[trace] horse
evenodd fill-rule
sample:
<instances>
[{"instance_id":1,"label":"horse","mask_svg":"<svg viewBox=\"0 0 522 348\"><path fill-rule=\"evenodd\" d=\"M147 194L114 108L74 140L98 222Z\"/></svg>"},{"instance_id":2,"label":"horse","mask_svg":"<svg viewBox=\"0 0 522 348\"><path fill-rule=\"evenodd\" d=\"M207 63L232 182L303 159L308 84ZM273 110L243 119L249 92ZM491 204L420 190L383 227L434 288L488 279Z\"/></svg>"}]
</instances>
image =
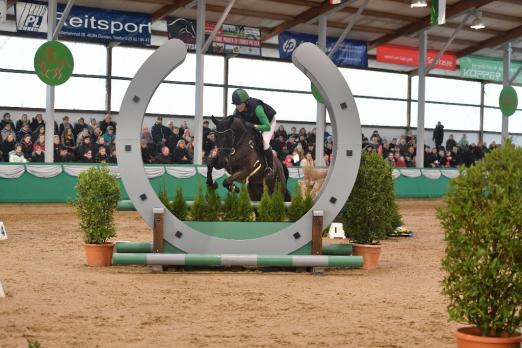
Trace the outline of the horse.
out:
<instances>
[{"instance_id":1,"label":"horse","mask_svg":"<svg viewBox=\"0 0 522 348\"><path fill-rule=\"evenodd\" d=\"M274 172L273 178L265 180L265 175L266 163L263 152L263 140L260 133L251 126L250 127L240 118L232 116L226 117L219 121L212 115L212 121L216 126L215 134L216 138L217 154L213 157L209 157L207 168L207 185L211 187L217 187L212 178L212 168L224 169L231 175L223 181L223 185L228 191L240 191L233 182L237 181L246 184L250 198L254 201L260 201L263 191L263 185L265 182L271 195L276 187L276 182L279 182L280 191L286 201L290 201L290 195L287 188L288 171L285 171L283 165L275 155L273 160Z\"/></svg>"}]
</instances>

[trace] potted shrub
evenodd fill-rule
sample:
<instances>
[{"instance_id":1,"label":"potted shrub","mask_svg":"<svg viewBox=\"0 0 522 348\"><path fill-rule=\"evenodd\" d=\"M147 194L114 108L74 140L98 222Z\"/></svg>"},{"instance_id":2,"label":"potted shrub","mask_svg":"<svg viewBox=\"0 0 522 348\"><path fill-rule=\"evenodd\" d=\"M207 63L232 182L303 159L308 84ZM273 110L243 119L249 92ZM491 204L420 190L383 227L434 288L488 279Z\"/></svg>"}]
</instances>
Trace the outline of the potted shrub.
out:
<instances>
[{"instance_id":1,"label":"potted shrub","mask_svg":"<svg viewBox=\"0 0 522 348\"><path fill-rule=\"evenodd\" d=\"M346 235L354 242L354 255L363 256L363 269L373 269L377 267L381 251L380 241L385 237L387 232L393 231L395 224L400 223L400 216L395 200L393 184L391 173L393 169L375 152L363 152L359 170L355 184L341 214Z\"/></svg>"},{"instance_id":2,"label":"potted shrub","mask_svg":"<svg viewBox=\"0 0 522 348\"><path fill-rule=\"evenodd\" d=\"M451 181L449 191L445 199L446 206L438 209L438 216L445 232L446 249L441 268L446 272L442 284L443 292L449 300L448 311L451 320L469 323L472 327L459 328L455 334L459 347L520 347L522 336L517 331L522 323L522 148L514 148L509 140L502 148L495 149L470 168L460 167L460 176Z\"/></svg>"},{"instance_id":3,"label":"potted shrub","mask_svg":"<svg viewBox=\"0 0 522 348\"><path fill-rule=\"evenodd\" d=\"M80 174L78 180L76 187L77 195L76 199L73 203L80 221L80 227L83 232L83 236L88 266L111 266L114 243L106 242L111 238L116 236L113 214L116 209L119 198L119 186L116 178L105 165L98 167L94 167Z\"/></svg>"}]
</instances>

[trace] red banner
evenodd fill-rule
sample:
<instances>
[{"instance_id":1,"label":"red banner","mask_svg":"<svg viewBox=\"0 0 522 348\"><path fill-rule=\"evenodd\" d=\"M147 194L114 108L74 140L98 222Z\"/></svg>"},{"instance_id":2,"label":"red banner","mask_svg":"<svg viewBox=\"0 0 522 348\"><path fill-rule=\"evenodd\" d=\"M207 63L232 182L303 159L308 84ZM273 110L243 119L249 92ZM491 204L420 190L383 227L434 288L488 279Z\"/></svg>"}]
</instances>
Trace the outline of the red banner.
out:
<instances>
[{"instance_id":1,"label":"red banner","mask_svg":"<svg viewBox=\"0 0 522 348\"><path fill-rule=\"evenodd\" d=\"M379 62L410 66L419 67L419 50L416 48L404 46L390 45L382 45L377 47L377 61ZM437 69L450 70L454 71L457 67L457 63L456 54L452 52L445 52L433 67ZM426 62L426 65L430 65L439 52L436 50L428 50Z\"/></svg>"}]
</instances>

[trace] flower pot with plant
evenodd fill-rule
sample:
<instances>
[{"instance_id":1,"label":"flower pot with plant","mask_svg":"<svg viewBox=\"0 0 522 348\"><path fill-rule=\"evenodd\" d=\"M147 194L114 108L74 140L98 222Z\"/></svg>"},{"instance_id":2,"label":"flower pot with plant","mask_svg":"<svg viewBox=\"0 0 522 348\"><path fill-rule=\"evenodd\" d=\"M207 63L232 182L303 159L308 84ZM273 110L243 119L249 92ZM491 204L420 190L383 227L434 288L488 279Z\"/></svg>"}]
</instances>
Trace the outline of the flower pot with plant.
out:
<instances>
[{"instance_id":1,"label":"flower pot with plant","mask_svg":"<svg viewBox=\"0 0 522 348\"><path fill-rule=\"evenodd\" d=\"M76 199L73 203L80 221L80 227L83 232L83 236L87 262L88 266L109 266L112 262L112 256L114 244L106 241L116 236L114 221L113 215L116 209L119 198L119 186L116 178L105 165L98 167L94 167L80 174L78 180L76 187L77 195Z\"/></svg>"},{"instance_id":2,"label":"flower pot with plant","mask_svg":"<svg viewBox=\"0 0 522 348\"><path fill-rule=\"evenodd\" d=\"M346 234L354 243L353 255L363 256L363 269L373 269L377 267L381 251L380 241L385 238L387 233L392 231L401 224L401 219L395 199L391 173L392 169L376 152L364 152L362 156L359 170L355 184L341 214Z\"/></svg>"},{"instance_id":3,"label":"flower pot with plant","mask_svg":"<svg viewBox=\"0 0 522 348\"><path fill-rule=\"evenodd\" d=\"M522 324L522 149L514 147L508 140L505 145L487 154L484 159L469 168L460 168L460 176L451 181L449 191L445 199L446 205L438 209L438 215L445 233L446 249L442 264L445 274L442 284L443 292L449 300L448 309L450 320L468 323L473 326L460 328L455 334L459 347L492 347L519 348L522 341L522 337L518 331Z\"/></svg>"}]
</instances>

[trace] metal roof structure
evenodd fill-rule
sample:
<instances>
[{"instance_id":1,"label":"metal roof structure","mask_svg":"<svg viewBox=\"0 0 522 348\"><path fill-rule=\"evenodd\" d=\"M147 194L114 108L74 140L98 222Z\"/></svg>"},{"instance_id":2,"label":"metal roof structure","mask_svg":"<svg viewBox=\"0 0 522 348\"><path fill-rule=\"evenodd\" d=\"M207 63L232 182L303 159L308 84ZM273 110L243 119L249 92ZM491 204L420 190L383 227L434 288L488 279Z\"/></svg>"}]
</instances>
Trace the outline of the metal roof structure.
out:
<instances>
[{"instance_id":1,"label":"metal roof structure","mask_svg":"<svg viewBox=\"0 0 522 348\"><path fill-rule=\"evenodd\" d=\"M458 57L474 54L495 57L502 57L502 44L512 41L513 59L522 59L522 0L447 0L447 24L431 27L429 31L429 49L440 49L462 21L469 10L478 9L482 12L483 21L487 28L475 30L466 25L457 35L447 50L456 52ZM338 37L365 0L352 0L336 5L330 5L328 0L237 0L226 20L227 23L261 28L264 45L268 48L274 48L278 34L286 30L304 33L318 34L317 18L322 15L327 15L338 7L342 8L328 17L328 35ZM349 34L347 38L368 41L370 56L377 45L390 43L414 47L420 46L417 32L430 27L429 8L410 8L411 0L370 0ZM159 21L169 15L196 19L196 1L192 0L77 0L74 5L150 13L154 21ZM228 0L207 0L206 15L207 21L217 21L228 3ZM165 26L155 26L154 34L165 35ZM65 0L58 1L66 4Z\"/></svg>"}]
</instances>

